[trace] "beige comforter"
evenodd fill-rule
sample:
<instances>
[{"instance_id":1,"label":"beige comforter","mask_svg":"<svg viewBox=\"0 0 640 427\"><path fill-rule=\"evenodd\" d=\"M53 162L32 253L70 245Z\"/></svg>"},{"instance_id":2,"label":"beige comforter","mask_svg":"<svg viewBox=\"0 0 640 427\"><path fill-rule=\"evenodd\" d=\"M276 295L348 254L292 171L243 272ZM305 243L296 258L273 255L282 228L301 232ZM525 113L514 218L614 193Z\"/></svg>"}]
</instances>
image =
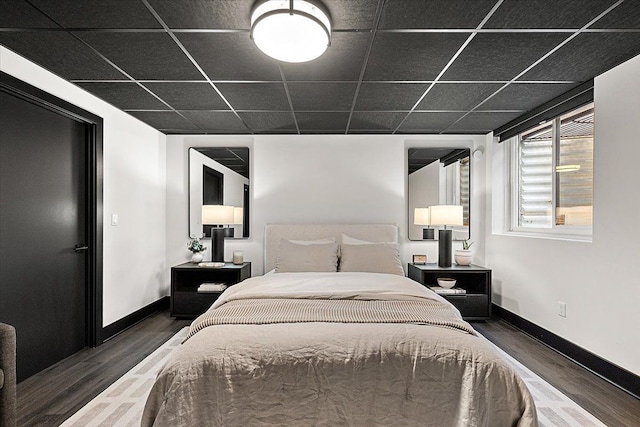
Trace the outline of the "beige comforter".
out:
<instances>
[{"instance_id":1,"label":"beige comforter","mask_svg":"<svg viewBox=\"0 0 640 427\"><path fill-rule=\"evenodd\" d=\"M533 401L524 383L484 338L468 331L458 312L443 299L415 282L400 276L368 273L279 273L250 279L228 289L204 315L192 324L192 334L160 372L147 401L142 426L281 426L336 425L369 426L379 425L462 426L535 426L537 422ZM361 317L368 302L390 307L384 316ZM398 321L397 302L411 304L416 316ZM283 311L283 302L301 313L299 322ZM247 311L258 314L252 324L245 324ZM271 316L268 308L272 301L280 309ZM323 313L317 321L309 318L310 311ZM317 304L334 307L328 310L318 310ZM433 316L445 307L440 320ZM352 323L344 320L355 316L359 321ZM341 314L333 319L335 306ZM252 302L259 307L251 311Z\"/></svg>"}]
</instances>

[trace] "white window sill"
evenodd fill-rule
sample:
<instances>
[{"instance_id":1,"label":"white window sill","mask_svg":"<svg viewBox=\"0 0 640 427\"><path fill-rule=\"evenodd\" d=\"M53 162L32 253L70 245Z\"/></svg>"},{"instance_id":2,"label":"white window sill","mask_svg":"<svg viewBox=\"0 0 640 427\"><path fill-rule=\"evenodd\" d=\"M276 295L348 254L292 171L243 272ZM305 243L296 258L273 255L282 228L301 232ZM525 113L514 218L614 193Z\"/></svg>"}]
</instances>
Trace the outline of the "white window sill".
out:
<instances>
[{"instance_id":1,"label":"white window sill","mask_svg":"<svg viewBox=\"0 0 640 427\"><path fill-rule=\"evenodd\" d=\"M532 231L530 232L518 230L514 231L505 231L492 234L513 237L528 238L543 239L567 241L590 243L593 241L592 235L580 235L555 232L548 232Z\"/></svg>"}]
</instances>

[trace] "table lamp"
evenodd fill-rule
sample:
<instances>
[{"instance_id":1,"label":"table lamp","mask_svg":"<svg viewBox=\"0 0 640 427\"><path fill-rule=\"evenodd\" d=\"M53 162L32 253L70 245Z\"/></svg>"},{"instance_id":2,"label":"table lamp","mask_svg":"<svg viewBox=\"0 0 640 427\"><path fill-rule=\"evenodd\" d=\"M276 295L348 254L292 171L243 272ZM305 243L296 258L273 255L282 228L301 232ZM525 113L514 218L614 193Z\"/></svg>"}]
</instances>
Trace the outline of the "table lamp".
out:
<instances>
[{"instance_id":1,"label":"table lamp","mask_svg":"<svg viewBox=\"0 0 640 427\"><path fill-rule=\"evenodd\" d=\"M224 239L226 231L225 225L233 224L234 220L234 206L214 205L202 205L202 221L203 225L211 225L211 239L212 243L211 248L211 262L224 262Z\"/></svg>"},{"instance_id":2,"label":"table lamp","mask_svg":"<svg viewBox=\"0 0 640 427\"><path fill-rule=\"evenodd\" d=\"M452 253L452 230L447 230L446 226L463 225L463 207L459 205L436 205L430 207L430 225L439 225L444 226L444 230L439 230L439 256L438 265L441 267L451 267Z\"/></svg>"},{"instance_id":3,"label":"table lamp","mask_svg":"<svg viewBox=\"0 0 640 427\"><path fill-rule=\"evenodd\" d=\"M431 225L430 220L430 208L414 208L414 225L426 225L427 227L423 229L423 240L434 240L435 236L434 233L434 229L428 227Z\"/></svg>"}]
</instances>

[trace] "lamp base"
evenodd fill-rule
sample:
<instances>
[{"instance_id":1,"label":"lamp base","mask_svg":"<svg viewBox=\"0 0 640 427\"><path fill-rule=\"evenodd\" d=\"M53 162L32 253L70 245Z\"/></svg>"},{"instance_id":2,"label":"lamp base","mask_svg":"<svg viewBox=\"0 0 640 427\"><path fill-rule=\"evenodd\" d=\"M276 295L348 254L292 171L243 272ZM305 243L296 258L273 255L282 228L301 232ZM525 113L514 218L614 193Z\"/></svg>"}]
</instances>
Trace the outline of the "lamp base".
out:
<instances>
[{"instance_id":1,"label":"lamp base","mask_svg":"<svg viewBox=\"0 0 640 427\"><path fill-rule=\"evenodd\" d=\"M224 262L224 241L226 232L226 228L211 228L211 262Z\"/></svg>"},{"instance_id":2,"label":"lamp base","mask_svg":"<svg viewBox=\"0 0 640 427\"><path fill-rule=\"evenodd\" d=\"M438 265L441 267L451 267L452 263L452 230L439 230L439 244Z\"/></svg>"},{"instance_id":3,"label":"lamp base","mask_svg":"<svg viewBox=\"0 0 640 427\"><path fill-rule=\"evenodd\" d=\"M430 228L427 228L423 229L423 240L435 240L435 230Z\"/></svg>"}]
</instances>

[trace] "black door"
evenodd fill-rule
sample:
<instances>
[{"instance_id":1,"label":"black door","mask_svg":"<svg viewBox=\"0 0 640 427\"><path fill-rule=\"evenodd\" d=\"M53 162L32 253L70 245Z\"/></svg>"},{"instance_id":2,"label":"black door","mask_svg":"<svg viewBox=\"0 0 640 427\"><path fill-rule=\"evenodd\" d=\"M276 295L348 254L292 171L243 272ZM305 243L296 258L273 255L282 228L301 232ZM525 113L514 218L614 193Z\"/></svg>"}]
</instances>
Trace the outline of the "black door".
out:
<instances>
[{"instance_id":1,"label":"black door","mask_svg":"<svg viewBox=\"0 0 640 427\"><path fill-rule=\"evenodd\" d=\"M77 245L84 246L87 242L87 125L4 92L0 91L0 321L15 325L17 333L17 373L19 382L83 348L87 342L86 286L87 280L87 251L73 249Z\"/></svg>"}]
</instances>

